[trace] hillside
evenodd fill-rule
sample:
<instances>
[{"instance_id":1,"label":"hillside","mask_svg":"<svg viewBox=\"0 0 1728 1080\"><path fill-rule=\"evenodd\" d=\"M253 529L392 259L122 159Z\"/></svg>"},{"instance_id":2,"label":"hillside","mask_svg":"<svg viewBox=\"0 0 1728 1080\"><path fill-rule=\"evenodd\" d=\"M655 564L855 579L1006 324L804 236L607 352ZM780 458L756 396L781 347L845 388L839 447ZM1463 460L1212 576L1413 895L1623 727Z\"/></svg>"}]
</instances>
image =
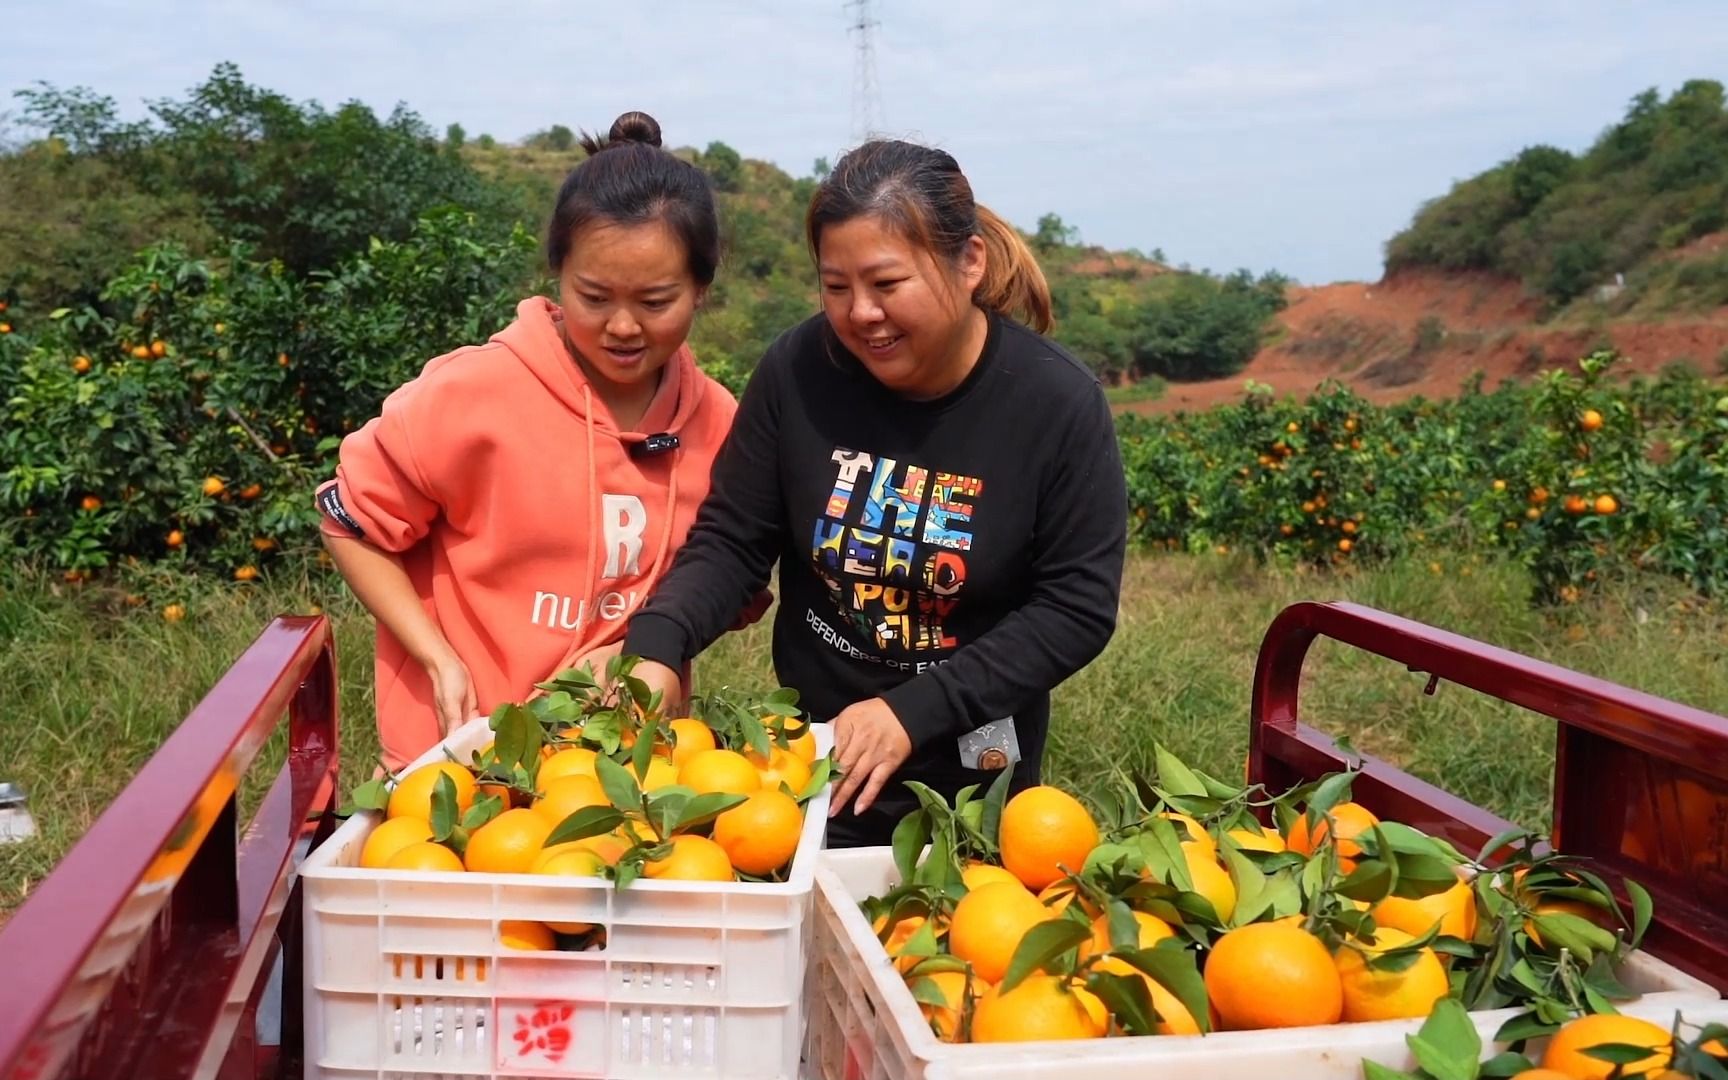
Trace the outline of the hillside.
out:
<instances>
[{"instance_id":1,"label":"hillside","mask_svg":"<svg viewBox=\"0 0 1728 1080\"><path fill-rule=\"evenodd\" d=\"M1276 316L1266 343L1242 372L1226 378L1169 385L1159 400L1133 404L1135 411L1155 413L1196 410L1239 399L1250 381L1269 386L1277 394L1305 395L1327 380L1337 380L1372 401L1387 403L1415 396L1449 397L1478 376L1490 387L1504 380L1528 380L1543 371L1566 367L1597 347L1610 346L1626 358L1616 373L1623 377L1654 373L1671 364L1684 364L1707 376L1728 373L1728 303L1700 311L1614 316L1609 305L1597 304L1594 314L1544 320L1544 302L1515 280L1485 272L1411 269L1393 273L1375 283L1350 282L1288 289L1286 309ZM1728 234L1715 234L1694 246L1699 253L1728 249Z\"/></svg>"},{"instance_id":2,"label":"hillside","mask_svg":"<svg viewBox=\"0 0 1728 1080\"><path fill-rule=\"evenodd\" d=\"M1454 185L1449 193L1422 206L1409 226L1387 242L1387 272L1418 268L1491 271L1518 279L1560 313L1578 301L1593 302L1610 283L1624 286L1616 300L1629 306L1640 299L1657 299L1663 308L1727 301L1728 260L1710 258L1712 273L1681 282L1669 274L1660 256L1728 227L1728 104L1720 82L1696 79L1687 81L1664 102L1653 88L1634 97L1621 121L1609 126L1586 151L1576 156L1555 146L1533 145L1489 170Z\"/></svg>"},{"instance_id":3,"label":"hillside","mask_svg":"<svg viewBox=\"0 0 1728 1080\"><path fill-rule=\"evenodd\" d=\"M1653 89L1637 95L1624 115L1579 156L1545 144L1533 146L1419 207L1410 226L1389 239L1382 280L1292 288L1249 365L1229 378L1175 385L1158 401L1133 406L1144 412L1193 410L1238 398L1249 380L1298 396L1333 378L1374 401L1451 395L1477 376L1490 385L1566 365L1596 347L1611 346L1626 357L1620 375L1648 374L1678 362L1709 376L1728 372L1728 112L1721 83L1692 79L1663 101Z\"/></svg>"}]
</instances>

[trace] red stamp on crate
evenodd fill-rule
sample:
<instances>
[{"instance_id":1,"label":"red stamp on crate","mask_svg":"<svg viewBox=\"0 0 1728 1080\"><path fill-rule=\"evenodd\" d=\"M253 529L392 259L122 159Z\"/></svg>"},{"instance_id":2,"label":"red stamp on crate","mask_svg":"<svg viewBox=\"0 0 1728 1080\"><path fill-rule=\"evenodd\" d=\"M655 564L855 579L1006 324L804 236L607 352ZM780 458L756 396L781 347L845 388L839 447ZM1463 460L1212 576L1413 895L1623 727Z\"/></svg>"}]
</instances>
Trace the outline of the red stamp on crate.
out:
<instances>
[{"instance_id":1,"label":"red stamp on crate","mask_svg":"<svg viewBox=\"0 0 1728 1080\"><path fill-rule=\"evenodd\" d=\"M553 1001L528 1004L511 1010L500 1009L504 1038L499 1042L500 1066L512 1068L541 1068L561 1064L575 1043L574 1017L576 1008L570 1003Z\"/></svg>"}]
</instances>

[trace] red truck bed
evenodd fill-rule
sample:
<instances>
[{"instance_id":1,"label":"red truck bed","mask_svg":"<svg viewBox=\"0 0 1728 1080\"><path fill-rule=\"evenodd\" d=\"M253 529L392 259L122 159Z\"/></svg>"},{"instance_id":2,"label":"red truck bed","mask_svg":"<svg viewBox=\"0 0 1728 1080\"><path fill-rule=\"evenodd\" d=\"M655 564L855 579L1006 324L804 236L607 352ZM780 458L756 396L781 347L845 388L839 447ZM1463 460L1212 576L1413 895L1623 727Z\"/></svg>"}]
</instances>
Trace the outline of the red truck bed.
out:
<instances>
[{"instance_id":1,"label":"red truck bed","mask_svg":"<svg viewBox=\"0 0 1728 1080\"><path fill-rule=\"evenodd\" d=\"M0 932L0 1080L147 1080L201 1076L295 1080L301 1075L298 898L292 872L297 857L332 829L337 795L336 668L328 622L322 617L275 619ZM1373 758L1347 758L1331 739L1299 721L1298 694L1304 659L1318 636L1368 651L1430 678L1428 689L1451 682L1558 720L1553 843L1571 854L1594 857L1611 882L1630 875L1651 890L1657 913L1644 947L1727 993L1728 989L1728 720L1358 605L1302 603L1281 612L1262 642L1252 690L1250 774L1279 788L1360 763L1354 796L1381 813L1442 836L1472 854L1509 823ZM244 832L238 829L234 788L286 717L289 756Z\"/></svg>"}]
</instances>

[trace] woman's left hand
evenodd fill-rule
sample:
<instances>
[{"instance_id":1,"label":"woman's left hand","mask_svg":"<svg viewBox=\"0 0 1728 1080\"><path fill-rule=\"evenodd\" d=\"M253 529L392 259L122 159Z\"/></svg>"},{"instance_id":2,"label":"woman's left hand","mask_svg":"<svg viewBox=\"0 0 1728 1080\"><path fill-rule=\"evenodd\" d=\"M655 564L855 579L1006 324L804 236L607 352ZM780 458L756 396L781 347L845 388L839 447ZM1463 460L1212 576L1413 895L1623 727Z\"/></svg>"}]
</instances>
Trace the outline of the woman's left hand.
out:
<instances>
[{"instance_id":1,"label":"woman's left hand","mask_svg":"<svg viewBox=\"0 0 1728 1080\"><path fill-rule=\"evenodd\" d=\"M873 698L850 705L834 718L835 747L842 776L830 806L830 817L835 816L856 794L855 813L862 814L870 807L892 775L910 755L911 747L909 736L890 706L882 698Z\"/></svg>"}]
</instances>

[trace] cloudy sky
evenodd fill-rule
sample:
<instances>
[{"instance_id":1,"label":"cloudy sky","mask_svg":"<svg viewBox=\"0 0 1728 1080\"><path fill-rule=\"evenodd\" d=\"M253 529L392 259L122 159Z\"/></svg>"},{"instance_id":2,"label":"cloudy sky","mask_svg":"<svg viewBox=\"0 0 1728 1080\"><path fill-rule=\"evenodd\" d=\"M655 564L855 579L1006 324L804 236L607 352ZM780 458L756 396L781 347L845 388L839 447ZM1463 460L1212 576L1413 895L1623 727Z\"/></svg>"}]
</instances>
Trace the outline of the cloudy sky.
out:
<instances>
[{"instance_id":1,"label":"cloudy sky","mask_svg":"<svg viewBox=\"0 0 1728 1080\"><path fill-rule=\"evenodd\" d=\"M956 155L982 199L1025 228L1053 210L1091 243L1164 251L1171 260L1217 270L1274 268L1309 282L1378 277L1383 243L1427 197L1537 141L1579 150L1618 117L1633 94L1654 85L1666 95L1687 78L1728 79L1728 9L1723 0L1452 0L1446 4L1311 0L877 0L876 69L884 131L942 145ZM715 139L801 175L851 142L854 50L841 0L494 0L243 0L0 0L0 91L37 82L93 87L136 116L147 99L181 95L228 59L253 83L329 105L358 98L383 112L402 100L432 123L512 140L553 123L603 129L620 110L642 107L660 119L670 143L701 145Z\"/></svg>"}]
</instances>

